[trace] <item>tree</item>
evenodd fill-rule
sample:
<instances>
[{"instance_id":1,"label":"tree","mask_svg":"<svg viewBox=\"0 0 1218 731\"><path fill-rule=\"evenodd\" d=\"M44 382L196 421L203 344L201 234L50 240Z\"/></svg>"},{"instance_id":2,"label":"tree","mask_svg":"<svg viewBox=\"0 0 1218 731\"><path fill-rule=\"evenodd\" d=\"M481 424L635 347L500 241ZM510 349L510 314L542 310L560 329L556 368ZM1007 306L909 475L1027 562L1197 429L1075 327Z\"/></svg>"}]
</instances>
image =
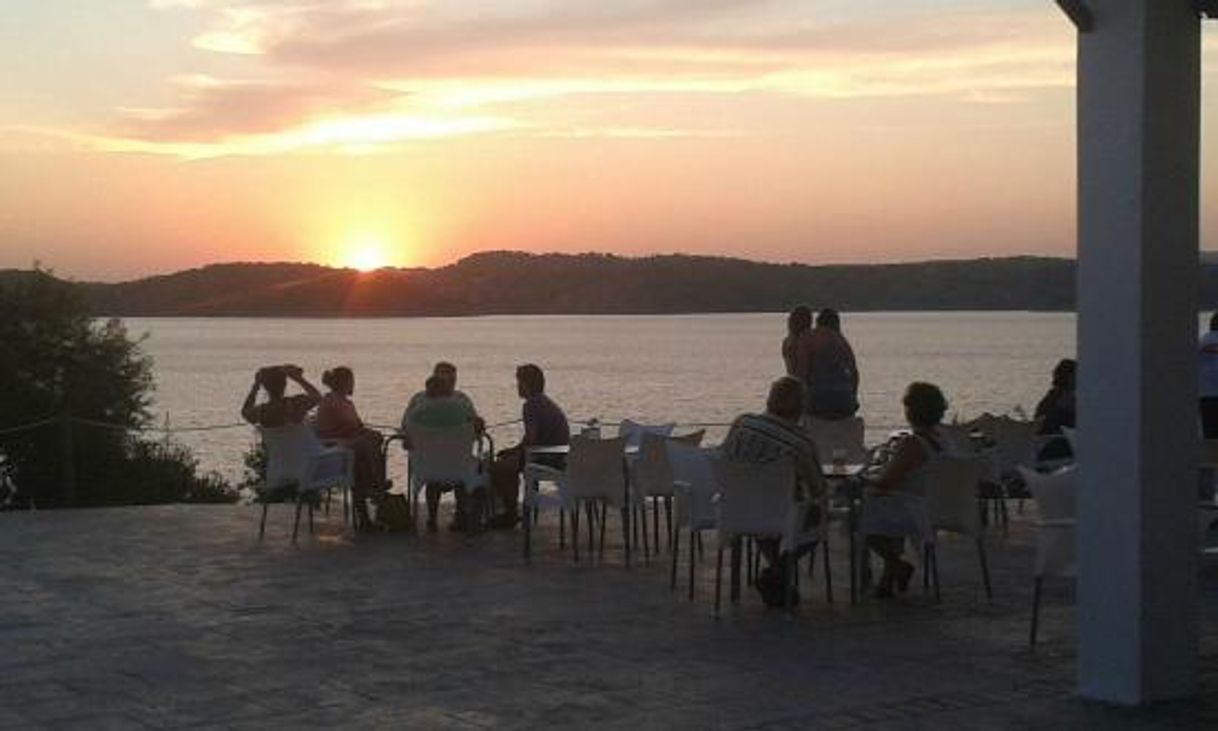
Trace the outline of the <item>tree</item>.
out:
<instances>
[{"instance_id":1,"label":"tree","mask_svg":"<svg viewBox=\"0 0 1218 731\"><path fill-rule=\"evenodd\" d=\"M0 421L0 453L17 492L13 504L43 507L164 502L188 499L194 494L215 495L219 480L213 476L198 477L193 457L179 444L143 442L135 431L149 424L152 387L152 362L118 319L100 323L91 318L77 288L37 269L9 276L0 283ZM31 429L20 428L30 424L41 424Z\"/></svg>"}]
</instances>

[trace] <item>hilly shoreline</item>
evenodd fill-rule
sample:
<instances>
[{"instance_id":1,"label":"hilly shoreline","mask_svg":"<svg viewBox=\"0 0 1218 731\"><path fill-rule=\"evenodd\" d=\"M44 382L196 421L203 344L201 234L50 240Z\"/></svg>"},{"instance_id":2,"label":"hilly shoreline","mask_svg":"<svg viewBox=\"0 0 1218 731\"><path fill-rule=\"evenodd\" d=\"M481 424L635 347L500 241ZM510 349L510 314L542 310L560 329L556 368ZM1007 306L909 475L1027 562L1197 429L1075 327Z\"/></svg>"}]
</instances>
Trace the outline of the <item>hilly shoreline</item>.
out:
<instances>
[{"instance_id":1,"label":"hilly shoreline","mask_svg":"<svg viewBox=\"0 0 1218 731\"><path fill-rule=\"evenodd\" d=\"M1012 310L1068 311L1074 308L1075 262L1069 259L1027 256L913 263L820 266L764 263L724 257L673 255L631 258L602 254L535 254L494 251L471 255L451 265L432 269L385 269L366 273L311 264L277 263L226 263L119 283L73 282L97 316L202 316L337 317L460 316L503 314L663 314L783 311L798 303L855 311ZM1199 283L1204 303L1213 303L1218 289L1218 267L1205 263ZM32 274L26 270L0 271L0 282Z\"/></svg>"}]
</instances>

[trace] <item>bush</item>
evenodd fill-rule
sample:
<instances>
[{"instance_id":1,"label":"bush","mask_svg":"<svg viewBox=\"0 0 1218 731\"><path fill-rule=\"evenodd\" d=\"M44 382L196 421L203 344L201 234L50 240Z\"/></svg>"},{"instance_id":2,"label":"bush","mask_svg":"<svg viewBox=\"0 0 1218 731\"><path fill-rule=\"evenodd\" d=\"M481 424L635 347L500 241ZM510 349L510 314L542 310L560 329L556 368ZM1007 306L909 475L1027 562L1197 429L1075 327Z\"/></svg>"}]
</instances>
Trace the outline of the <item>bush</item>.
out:
<instances>
[{"instance_id":1,"label":"bush","mask_svg":"<svg viewBox=\"0 0 1218 731\"><path fill-rule=\"evenodd\" d=\"M149 406L153 389L152 363L119 320L94 322L74 287L37 269L0 279L0 384L0 431L51 418L55 420L36 429L0 434L0 459L15 490L8 503L13 507L132 504L236 499L219 475L197 475L197 463L185 447L166 441L149 443L131 435L150 422ZM70 448L72 460L64 462Z\"/></svg>"}]
</instances>

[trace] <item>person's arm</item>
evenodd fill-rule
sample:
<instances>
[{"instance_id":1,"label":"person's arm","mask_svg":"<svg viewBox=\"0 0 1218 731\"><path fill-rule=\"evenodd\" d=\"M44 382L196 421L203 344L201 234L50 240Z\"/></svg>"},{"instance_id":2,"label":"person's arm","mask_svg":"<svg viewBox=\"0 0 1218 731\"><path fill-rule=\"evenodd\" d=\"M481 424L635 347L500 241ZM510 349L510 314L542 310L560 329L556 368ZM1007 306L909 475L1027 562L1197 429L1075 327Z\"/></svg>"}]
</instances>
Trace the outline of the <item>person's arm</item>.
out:
<instances>
[{"instance_id":1,"label":"person's arm","mask_svg":"<svg viewBox=\"0 0 1218 731\"><path fill-rule=\"evenodd\" d=\"M853 391L857 396L860 382L860 377L854 352L848 341L843 338L843 342L848 362L848 366L851 372L852 384Z\"/></svg>"},{"instance_id":2,"label":"person's arm","mask_svg":"<svg viewBox=\"0 0 1218 731\"><path fill-rule=\"evenodd\" d=\"M904 439L891 460L875 484L876 488L881 491L888 492L899 490L910 474L924 464L926 460L925 449L917 438L910 436Z\"/></svg>"},{"instance_id":3,"label":"person's arm","mask_svg":"<svg viewBox=\"0 0 1218 731\"><path fill-rule=\"evenodd\" d=\"M256 399L257 393L260 387L260 377L261 371L256 372L254 380L244 401L241 410L241 415L244 420L251 424L258 425L258 416L256 404Z\"/></svg>"},{"instance_id":4,"label":"person's arm","mask_svg":"<svg viewBox=\"0 0 1218 731\"><path fill-rule=\"evenodd\" d=\"M309 409L316 405L320 402L322 395L319 390L304 377L303 371L299 366L291 365L284 366L286 376L298 384L309 398Z\"/></svg>"}]
</instances>

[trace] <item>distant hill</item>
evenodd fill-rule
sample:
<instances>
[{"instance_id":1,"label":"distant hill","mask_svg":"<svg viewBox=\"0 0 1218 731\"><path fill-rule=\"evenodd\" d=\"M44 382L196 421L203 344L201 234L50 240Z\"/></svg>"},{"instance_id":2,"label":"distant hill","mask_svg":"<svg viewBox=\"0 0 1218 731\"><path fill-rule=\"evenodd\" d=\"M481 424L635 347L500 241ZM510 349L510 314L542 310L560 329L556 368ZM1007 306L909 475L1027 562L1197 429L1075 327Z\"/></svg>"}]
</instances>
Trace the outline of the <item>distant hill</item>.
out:
<instances>
[{"instance_id":1,"label":"distant hill","mask_svg":"<svg viewBox=\"0 0 1218 731\"><path fill-rule=\"evenodd\" d=\"M599 254L563 255L497 251L476 254L437 269L387 269L366 273L307 264L279 263L228 263L121 283L78 283L97 315L138 316L447 316L493 314L642 314L783 311L800 302L852 311L901 310L1071 310L1074 305L1074 262L1063 258L1026 257L872 265L817 266L761 263L732 258L676 255L630 258ZM1218 266L1205 264L1200 285L1207 306L1218 300ZM0 284L30 272L0 271Z\"/></svg>"}]
</instances>

